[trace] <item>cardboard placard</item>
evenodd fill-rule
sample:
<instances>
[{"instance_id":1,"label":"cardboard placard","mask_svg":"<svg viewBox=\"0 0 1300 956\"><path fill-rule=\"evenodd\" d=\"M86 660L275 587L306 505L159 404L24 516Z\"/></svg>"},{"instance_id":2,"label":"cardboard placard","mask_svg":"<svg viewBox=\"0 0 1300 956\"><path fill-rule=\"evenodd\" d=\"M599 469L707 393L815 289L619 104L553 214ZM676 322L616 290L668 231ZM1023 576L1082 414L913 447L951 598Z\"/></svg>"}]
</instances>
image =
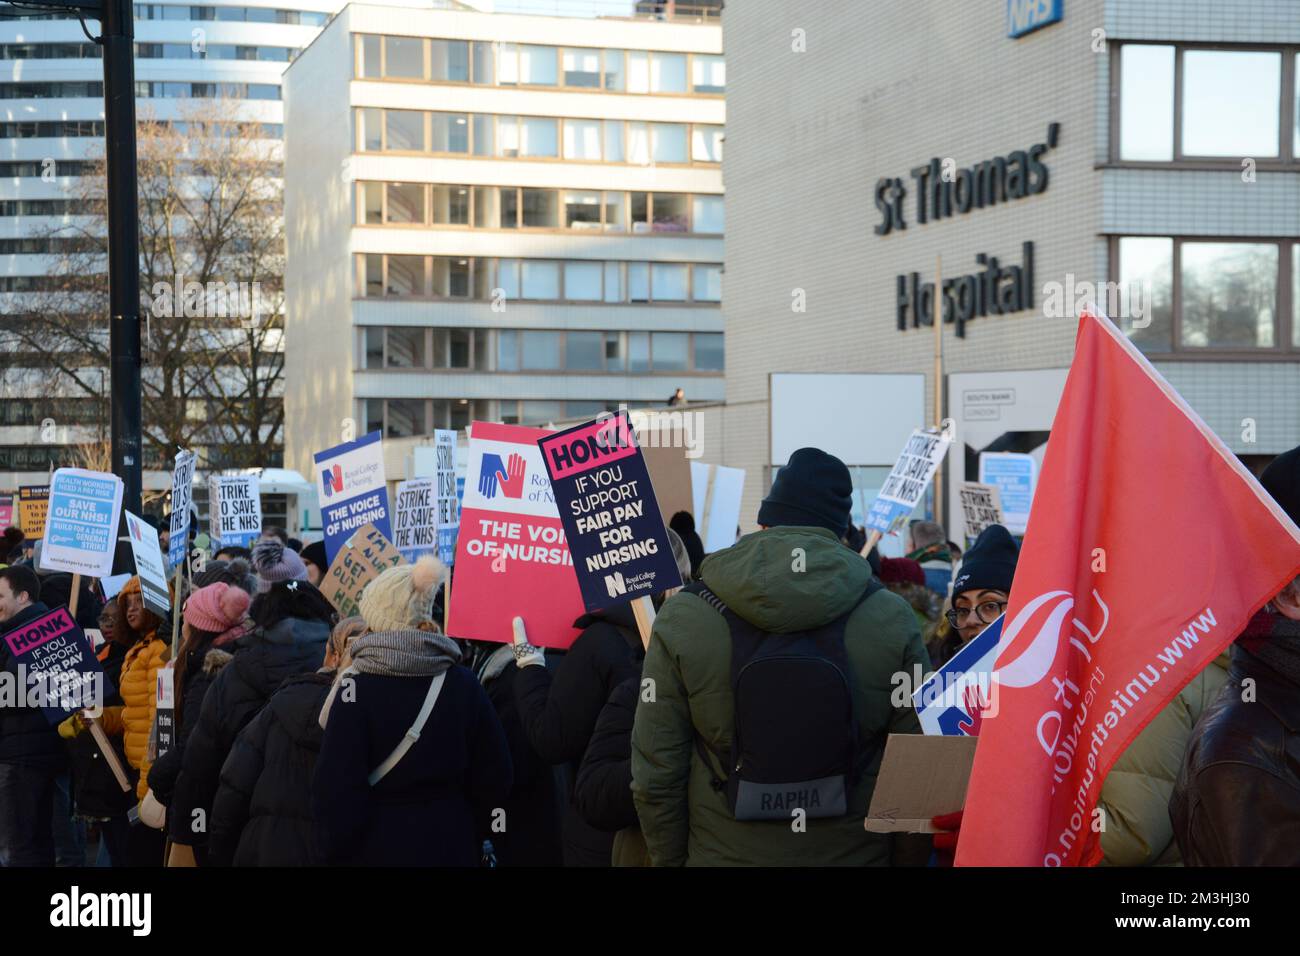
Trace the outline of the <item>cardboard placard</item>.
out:
<instances>
[{"instance_id":1,"label":"cardboard placard","mask_svg":"<svg viewBox=\"0 0 1300 956\"><path fill-rule=\"evenodd\" d=\"M174 667L169 663L158 671L156 676L155 725L156 759L171 750L175 744L175 716Z\"/></svg>"},{"instance_id":2,"label":"cardboard placard","mask_svg":"<svg viewBox=\"0 0 1300 956\"><path fill-rule=\"evenodd\" d=\"M43 538L49 502L50 486L45 486L20 486L18 490L18 515L20 527L27 539L33 540Z\"/></svg>"},{"instance_id":3,"label":"cardboard placard","mask_svg":"<svg viewBox=\"0 0 1300 956\"><path fill-rule=\"evenodd\" d=\"M426 477L408 479L397 484L393 522L393 544L407 561L415 561L420 555L436 553L438 545L437 511L438 507L437 492L438 479Z\"/></svg>"},{"instance_id":4,"label":"cardboard placard","mask_svg":"<svg viewBox=\"0 0 1300 956\"><path fill-rule=\"evenodd\" d=\"M996 716L996 692L993 672L1005 617L1000 616L967 644L917 688L912 699L924 733L932 735L955 735L978 736L983 716Z\"/></svg>"},{"instance_id":5,"label":"cardboard placard","mask_svg":"<svg viewBox=\"0 0 1300 956\"><path fill-rule=\"evenodd\" d=\"M895 533L901 528L920 502L935 473L942 462L951 443L952 433L951 422L947 422L948 427L941 431L915 429L867 513L866 528L885 534Z\"/></svg>"},{"instance_id":6,"label":"cardboard placard","mask_svg":"<svg viewBox=\"0 0 1300 956\"><path fill-rule=\"evenodd\" d=\"M381 431L374 431L357 440L329 448L314 455L319 492L323 535L328 560L332 562L346 541L365 525L372 524L387 540L392 538L381 436Z\"/></svg>"},{"instance_id":7,"label":"cardboard placard","mask_svg":"<svg viewBox=\"0 0 1300 956\"><path fill-rule=\"evenodd\" d=\"M982 531L994 524L1003 525L1004 521L1002 513L999 488L995 485L972 482L962 482L959 486L958 493L963 511L967 538L977 538Z\"/></svg>"},{"instance_id":8,"label":"cardboard placard","mask_svg":"<svg viewBox=\"0 0 1300 956\"><path fill-rule=\"evenodd\" d=\"M881 833L901 832L914 833L937 833L930 820L934 817L963 809L977 742L975 737L930 736L910 734L889 734L865 824L866 831Z\"/></svg>"},{"instance_id":9,"label":"cardboard placard","mask_svg":"<svg viewBox=\"0 0 1300 956\"><path fill-rule=\"evenodd\" d=\"M116 546L124 483L116 475L73 468L59 468L52 475L49 509L41 548L40 571L62 571L103 578L111 573Z\"/></svg>"},{"instance_id":10,"label":"cardboard placard","mask_svg":"<svg viewBox=\"0 0 1300 956\"><path fill-rule=\"evenodd\" d=\"M372 524L366 524L336 556L320 585L320 590L343 618L359 614L359 600L364 587L389 568L406 563L401 554L385 536Z\"/></svg>"},{"instance_id":11,"label":"cardboard placard","mask_svg":"<svg viewBox=\"0 0 1300 956\"><path fill-rule=\"evenodd\" d=\"M134 514L127 510L126 515L130 545L141 585L141 593L146 608L160 617L166 616L170 610L170 595L167 585L166 574L157 531Z\"/></svg>"},{"instance_id":12,"label":"cardboard placard","mask_svg":"<svg viewBox=\"0 0 1300 956\"><path fill-rule=\"evenodd\" d=\"M193 452L181 450L176 455L171 492L171 511L169 521L169 545L167 557L168 567L175 567L183 560L188 549L188 538L192 497L192 487L196 458Z\"/></svg>"},{"instance_id":13,"label":"cardboard placard","mask_svg":"<svg viewBox=\"0 0 1300 956\"><path fill-rule=\"evenodd\" d=\"M454 563L457 537L459 532L459 520L458 486L455 466L456 440L456 431L439 429L435 431L436 467L436 494L437 556L445 565L450 566Z\"/></svg>"},{"instance_id":14,"label":"cardboard placard","mask_svg":"<svg viewBox=\"0 0 1300 956\"><path fill-rule=\"evenodd\" d=\"M250 546L260 535L262 522L259 481L255 475L227 476L214 476L209 478L209 520L211 536L219 540L222 546Z\"/></svg>"},{"instance_id":15,"label":"cardboard placard","mask_svg":"<svg viewBox=\"0 0 1300 956\"><path fill-rule=\"evenodd\" d=\"M647 597L682 584L645 462L626 411L615 416L603 418L545 436L538 441L564 529L586 610L596 611L640 597Z\"/></svg>"},{"instance_id":16,"label":"cardboard placard","mask_svg":"<svg viewBox=\"0 0 1300 956\"><path fill-rule=\"evenodd\" d=\"M503 643L512 641L514 617L524 618L529 642L542 647L567 648L580 633L572 624L585 610L564 531L538 442L551 433L543 429L478 422L471 426L467 471L447 632L454 637Z\"/></svg>"},{"instance_id":17,"label":"cardboard placard","mask_svg":"<svg viewBox=\"0 0 1300 956\"><path fill-rule=\"evenodd\" d=\"M736 542L745 477L744 469L721 466L692 461L690 465L695 524L706 554L728 548Z\"/></svg>"},{"instance_id":18,"label":"cardboard placard","mask_svg":"<svg viewBox=\"0 0 1300 956\"><path fill-rule=\"evenodd\" d=\"M691 459L687 457L688 445L687 436L682 428L668 428L661 425L648 436L638 417L644 419L649 416L632 414L632 421L637 430L638 440L654 489L664 523L668 526L674 514L684 511L697 517L693 500Z\"/></svg>"},{"instance_id":19,"label":"cardboard placard","mask_svg":"<svg viewBox=\"0 0 1300 956\"><path fill-rule=\"evenodd\" d=\"M1026 530L1037 480L1037 462L1032 455L1021 453L999 452L982 452L979 457L979 479L981 483L997 486L999 492L1005 527L1014 535L1023 535Z\"/></svg>"}]
</instances>

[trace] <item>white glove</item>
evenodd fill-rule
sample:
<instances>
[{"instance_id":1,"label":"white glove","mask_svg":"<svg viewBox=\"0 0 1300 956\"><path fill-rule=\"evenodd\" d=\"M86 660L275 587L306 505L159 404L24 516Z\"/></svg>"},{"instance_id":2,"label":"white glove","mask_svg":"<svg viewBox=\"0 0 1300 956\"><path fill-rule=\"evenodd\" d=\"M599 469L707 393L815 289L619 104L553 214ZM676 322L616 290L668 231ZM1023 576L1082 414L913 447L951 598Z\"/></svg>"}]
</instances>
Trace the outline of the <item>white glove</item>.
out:
<instances>
[{"instance_id":1,"label":"white glove","mask_svg":"<svg viewBox=\"0 0 1300 956\"><path fill-rule=\"evenodd\" d=\"M514 617L513 622L513 635L512 650L518 667L523 667L536 665L545 666L544 649L530 644L527 639L524 623L522 617Z\"/></svg>"}]
</instances>

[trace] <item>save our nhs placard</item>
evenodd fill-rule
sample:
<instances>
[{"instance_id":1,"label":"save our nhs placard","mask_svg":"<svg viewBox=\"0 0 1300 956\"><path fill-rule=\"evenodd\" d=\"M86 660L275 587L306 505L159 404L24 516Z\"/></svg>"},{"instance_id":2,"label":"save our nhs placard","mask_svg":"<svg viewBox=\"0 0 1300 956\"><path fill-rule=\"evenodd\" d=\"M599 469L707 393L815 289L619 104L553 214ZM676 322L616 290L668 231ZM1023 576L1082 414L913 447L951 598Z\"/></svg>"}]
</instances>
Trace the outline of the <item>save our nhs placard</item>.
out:
<instances>
[{"instance_id":1,"label":"save our nhs placard","mask_svg":"<svg viewBox=\"0 0 1300 956\"><path fill-rule=\"evenodd\" d=\"M924 734L978 736L980 723L984 716L993 716L996 697L993 671L1005 619L1000 615L992 624L965 645L948 661L919 686L912 697Z\"/></svg>"},{"instance_id":2,"label":"save our nhs placard","mask_svg":"<svg viewBox=\"0 0 1300 956\"><path fill-rule=\"evenodd\" d=\"M476 422L470 428L466 475L447 632L455 638L510 643L513 617L522 617L531 645L567 649L580 633L573 623L585 611L564 530L538 443L549 431L521 426Z\"/></svg>"},{"instance_id":3,"label":"save our nhs placard","mask_svg":"<svg viewBox=\"0 0 1300 956\"><path fill-rule=\"evenodd\" d=\"M73 468L60 468L51 476L49 504L40 560L40 571L62 571L102 578L111 573L116 544L123 492L123 481L111 474Z\"/></svg>"},{"instance_id":4,"label":"save our nhs placard","mask_svg":"<svg viewBox=\"0 0 1300 956\"><path fill-rule=\"evenodd\" d=\"M317 453L314 457L320 492L322 526L327 559L330 563L349 538L364 525L373 524L388 540L392 538L382 446L382 432L377 430L354 441L344 443Z\"/></svg>"},{"instance_id":5,"label":"save our nhs placard","mask_svg":"<svg viewBox=\"0 0 1300 956\"><path fill-rule=\"evenodd\" d=\"M595 611L682 585L647 468L626 411L543 437L538 442L562 520L586 610Z\"/></svg>"},{"instance_id":6,"label":"save our nhs placard","mask_svg":"<svg viewBox=\"0 0 1300 956\"><path fill-rule=\"evenodd\" d=\"M953 436L952 422L948 419L940 431L915 429L866 515L866 529L886 534L898 531L920 502L926 489L946 454Z\"/></svg>"}]
</instances>

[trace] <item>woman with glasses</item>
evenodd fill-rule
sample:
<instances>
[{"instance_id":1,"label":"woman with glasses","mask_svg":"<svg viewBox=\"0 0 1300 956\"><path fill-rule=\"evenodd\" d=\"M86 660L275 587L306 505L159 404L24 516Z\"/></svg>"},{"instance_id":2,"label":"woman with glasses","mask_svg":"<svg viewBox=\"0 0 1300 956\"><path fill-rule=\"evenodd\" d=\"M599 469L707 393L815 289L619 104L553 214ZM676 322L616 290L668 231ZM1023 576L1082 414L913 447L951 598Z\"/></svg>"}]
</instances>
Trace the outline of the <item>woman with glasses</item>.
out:
<instances>
[{"instance_id":1,"label":"woman with glasses","mask_svg":"<svg viewBox=\"0 0 1300 956\"><path fill-rule=\"evenodd\" d=\"M945 611L943 624L929 648L934 665L939 668L1005 611L1015 572L1019 551L1017 543L1004 526L992 525L985 529L966 553L955 580L949 608Z\"/></svg>"}]
</instances>

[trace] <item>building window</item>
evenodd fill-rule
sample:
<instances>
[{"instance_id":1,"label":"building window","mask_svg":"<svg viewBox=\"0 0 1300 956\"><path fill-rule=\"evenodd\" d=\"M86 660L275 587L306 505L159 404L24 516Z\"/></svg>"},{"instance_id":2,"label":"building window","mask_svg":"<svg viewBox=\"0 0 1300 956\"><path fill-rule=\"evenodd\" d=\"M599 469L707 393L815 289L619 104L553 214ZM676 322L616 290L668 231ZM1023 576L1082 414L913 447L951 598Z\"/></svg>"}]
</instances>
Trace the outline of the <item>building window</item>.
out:
<instances>
[{"instance_id":1,"label":"building window","mask_svg":"<svg viewBox=\"0 0 1300 956\"><path fill-rule=\"evenodd\" d=\"M604 89L608 91L620 92L624 90L624 71L625 56L623 51L613 50L605 50L604 55L603 71Z\"/></svg>"},{"instance_id":2,"label":"building window","mask_svg":"<svg viewBox=\"0 0 1300 956\"><path fill-rule=\"evenodd\" d=\"M426 114L420 111L388 109L384 111L384 150L392 151L426 152L425 120Z\"/></svg>"},{"instance_id":3,"label":"building window","mask_svg":"<svg viewBox=\"0 0 1300 956\"><path fill-rule=\"evenodd\" d=\"M585 120L565 119L564 124L564 158L569 159L597 161L601 159L602 120Z\"/></svg>"},{"instance_id":4,"label":"building window","mask_svg":"<svg viewBox=\"0 0 1300 956\"><path fill-rule=\"evenodd\" d=\"M468 82L470 78L468 40L455 40L433 39L431 43L430 53L431 79L436 82Z\"/></svg>"},{"instance_id":5,"label":"building window","mask_svg":"<svg viewBox=\"0 0 1300 956\"><path fill-rule=\"evenodd\" d=\"M384 40L384 78L411 79L423 79L425 75L425 40L418 38L386 36Z\"/></svg>"},{"instance_id":6,"label":"building window","mask_svg":"<svg viewBox=\"0 0 1300 956\"><path fill-rule=\"evenodd\" d=\"M698 371L722 371L724 367L724 336L720 333L693 333L693 347L694 369Z\"/></svg>"},{"instance_id":7,"label":"building window","mask_svg":"<svg viewBox=\"0 0 1300 956\"><path fill-rule=\"evenodd\" d=\"M380 327L367 327L364 334L365 338L365 348L364 369L380 369L384 367L384 329Z\"/></svg>"},{"instance_id":8,"label":"building window","mask_svg":"<svg viewBox=\"0 0 1300 956\"><path fill-rule=\"evenodd\" d=\"M692 208L691 231L697 233L723 234L724 230L724 205L722 196L713 196L697 195L692 198Z\"/></svg>"},{"instance_id":9,"label":"building window","mask_svg":"<svg viewBox=\"0 0 1300 956\"><path fill-rule=\"evenodd\" d=\"M521 85L556 86L558 78L557 65L557 48L548 46L530 45L519 45L519 76Z\"/></svg>"},{"instance_id":10,"label":"building window","mask_svg":"<svg viewBox=\"0 0 1300 956\"><path fill-rule=\"evenodd\" d=\"M564 264L564 299L571 301L601 301L603 296L602 288L603 264L599 262L589 262L571 261Z\"/></svg>"},{"instance_id":11,"label":"building window","mask_svg":"<svg viewBox=\"0 0 1300 956\"><path fill-rule=\"evenodd\" d=\"M469 128L467 115L462 113L451 113L435 112L431 114L432 138L432 152L464 154L469 152Z\"/></svg>"},{"instance_id":12,"label":"building window","mask_svg":"<svg viewBox=\"0 0 1300 956\"><path fill-rule=\"evenodd\" d=\"M565 335L565 370L601 371L604 367L604 333L597 331L567 331Z\"/></svg>"},{"instance_id":13,"label":"building window","mask_svg":"<svg viewBox=\"0 0 1300 956\"><path fill-rule=\"evenodd\" d=\"M472 81L477 84L492 84L495 76L495 55L494 44L489 41L472 41L472 66L473 70Z\"/></svg>"},{"instance_id":14,"label":"building window","mask_svg":"<svg viewBox=\"0 0 1300 956\"><path fill-rule=\"evenodd\" d=\"M470 191L468 186L442 185L431 185L431 221L438 225L469 225Z\"/></svg>"},{"instance_id":15,"label":"building window","mask_svg":"<svg viewBox=\"0 0 1300 956\"><path fill-rule=\"evenodd\" d=\"M554 261L538 260L521 260L521 298L540 300L559 300L559 263Z\"/></svg>"},{"instance_id":16,"label":"building window","mask_svg":"<svg viewBox=\"0 0 1300 956\"><path fill-rule=\"evenodd\" d=\"M570 87L599 89L601 82L601 51L597 49L581 49L567 48L563 51L564 85Z\"/></svg>"},{"instance_id":17,"label":"building window","mask_svg":"<svg viewBox=\"0 0 1300 956\"><path fill-rule=\"evenodd\" d=\"M1300 82L1293 75L1299 55L1292 49L1238 49L1208 48L1198 45L1133 43L1120 46L1113 82L1118 83L1117 143L1112 143L1112 155L1116 160L1140 162L1218 161L1236 165L1242 157L1291 163L1300 158L1300 126L1291 110L1283 111L1283 82Z\"/></svg>"},{"instance_id":18,"label":"building window","mask_svg":"<svg viewBox=\"0 0 1300 956\"><path fill-rule=\"evenodd\" d=\"M696 124L692 130L692 160L698 162L721 163L724 131L722 126Z\"/></svg>"},{"instance_id":19,"label":"building window","mask_svg":"<svg viewBox=\"0 0 1300 956\"><path fill-rule=\"evenodd\" d=\"M570 229L597 230L601 229L601 192L587 192L567 191L565 195L565 227Z\"/></svg>"},{"instance_id":20,"label":"building window","mask_svg":"<svg viewBox=\"0 0 1300 956\"><path fill-rule=\"evenodd\" d=\"M362 224L383 224L383 201L384 187L383 183L368 182L359 184L362 194L362 201L363 215Z\"/></svg>"},{"instance_id":21,"label":"building window","mask_svg":"<svg viewBox=\"0 0 1300 956\"><path fill-rule=\"evenodd\" d=\"M656 193L653 198L652 232L689 232L689 201L687 196L678 194Z\"/></svg>"},{"instance_id":22,"label":"building window","mask_svg":"<svg viewBox=\"0 0 1300 956\"><path fill-rule=\"evenodd\" d=\"M697 302L721 302L721 266L696 264L692 267L693 279L693 286L692 299Z\"/></svg>"},{"instance_id":23,"label":"building window","mask_svg":"<svg viewBox=\"0 0 1300 956\"><path fill-rule=\"evenodd\" d=\"M397 183L387 183L387 222L398 224L425 224L425 187L421 184Z\"/></svg>"},{"instance_id":24,"label":"building window","mask_svg":"<svg viewBox=\"0 0 1300 956\"><path fill-rule=\"evenodd\" d=\"M426 401L418 399L403 399L399 400L389 399L386 403L386 419L385 436L391 438L416 436L428 433L426 418Z\"/></svg>"},{"instance_id":25,"label":"building window","mask_svg":"<svg viewBox=\"0 0 1300 956\"><path fill-rule=\"evenodd\" d=\"M522 223L524 227L553 229L559 227L559 192L552 189L524 189L522 191Z\"/></svg>"},{"instance_id":26,"label":"building window","mask_svg":"<svg viewBox=\"0 0 1300 956\"><path fill-rule=\"evenodd\" d=\"M423 328L388 328L387 333L385 368L422 368L426 367L425 344L425 334Z\"/></svg>"},{"instance_id":27,"label":"building window","mask_svg":"<svg viewBox=\"0 0 1300 956\"><path fill-rule=\"evenodd\" d=\"M384 294L393 297L419 297L427 294L425 279L424 258L420 256L391 255L386 257L386 276Z\"/></svg>"},{"instance_id":28,"label":"building window","mask_svg":"<svg viewBox=\"0 0 1300 956\"><path fill-rule=\"evenodd\" d=\"M1240 240L1169 237L1119 237L1112 242L1112 274L1118 278L1111 302L1098 302L1145 352L1180 357L1262 351L1290 351L1300 350L1300 337L1297 333L1296 290L1300 288L1300 240Z\"/></svg>"},{"instance_id":29,"label":"building window","mask_svg":"<svg viewBox=\"0 0 1300 956\"><path fill-rule=\"evenodd\" d=\"M684 301L688 299L687 265L678 263L657 263L651 263L651 295L655 301Z\"/></svg>"},{"instance_id":30,"label":"building window","mask_svg":"<svg viewBox=\"0 0 1300 956\"><path fill-rule=\"evenodd\" d=\"M720 94L725 92L725 62L723 57L719 55L709 55L695 54L692 58L692 89L693 93L710 94Z\"/></svg>"},{"instance_id":31,"label":"building window","mask_svg":"<svg viewBox=\"0 0 1300 956\"><path fill-rule=\"evenodd\" d=\"M539 370L546 371L563 369L561 333L556 331L536 331L528 330L520 333L521 343L521 354L520 367L524 370Z\"/></svg>"}]
</instances>

